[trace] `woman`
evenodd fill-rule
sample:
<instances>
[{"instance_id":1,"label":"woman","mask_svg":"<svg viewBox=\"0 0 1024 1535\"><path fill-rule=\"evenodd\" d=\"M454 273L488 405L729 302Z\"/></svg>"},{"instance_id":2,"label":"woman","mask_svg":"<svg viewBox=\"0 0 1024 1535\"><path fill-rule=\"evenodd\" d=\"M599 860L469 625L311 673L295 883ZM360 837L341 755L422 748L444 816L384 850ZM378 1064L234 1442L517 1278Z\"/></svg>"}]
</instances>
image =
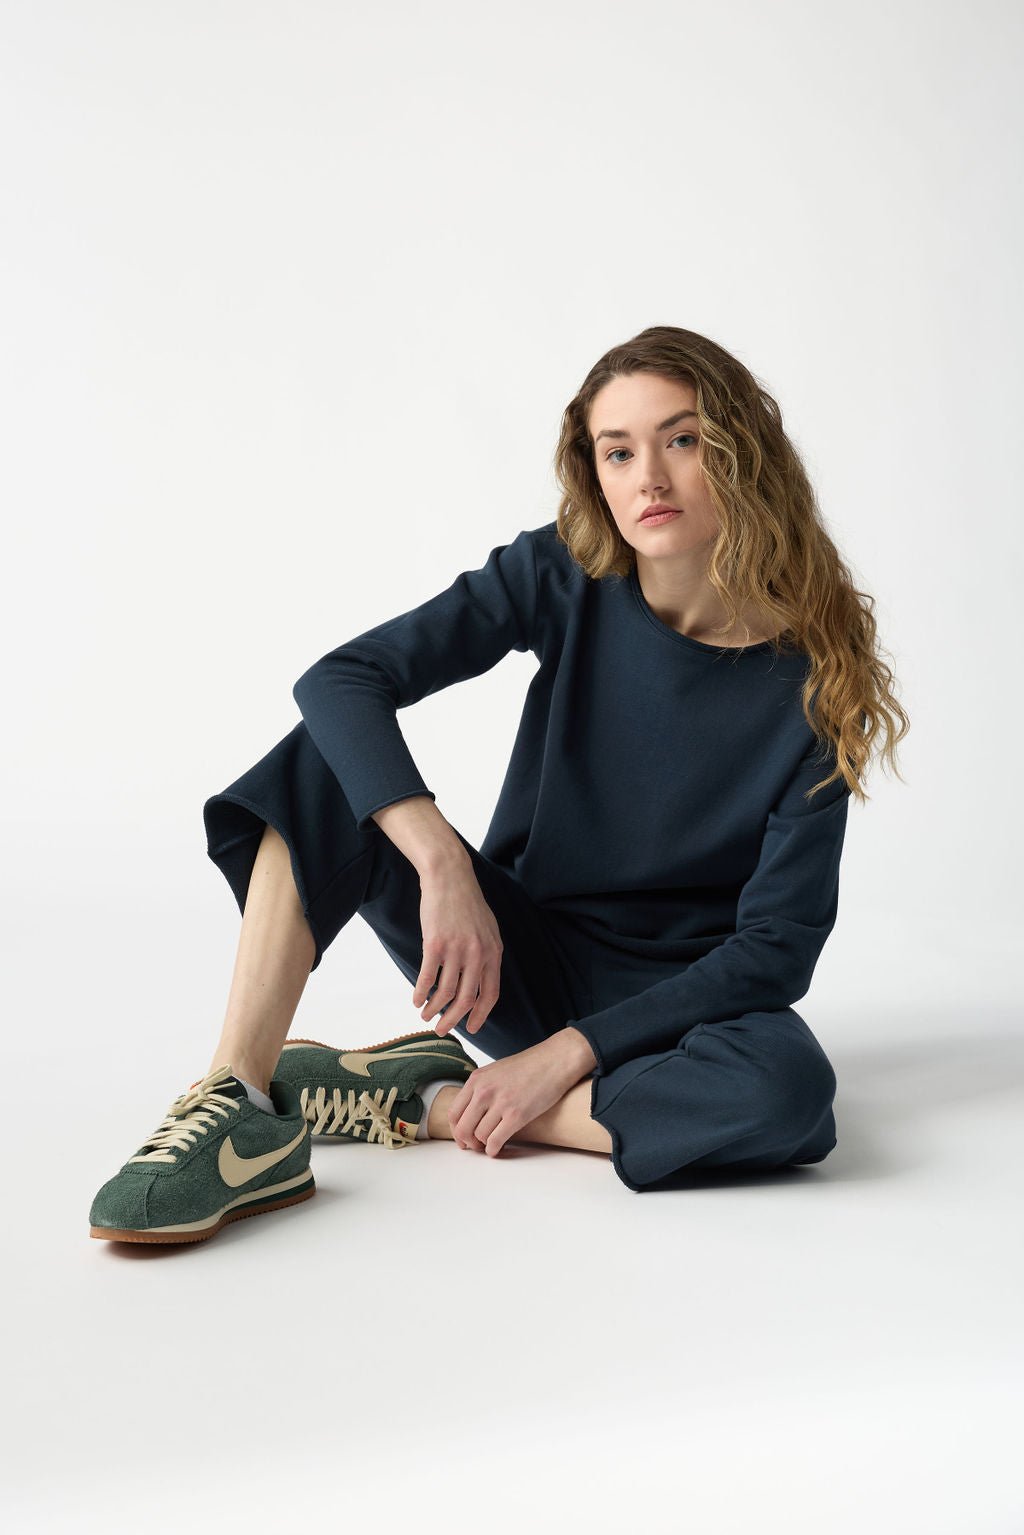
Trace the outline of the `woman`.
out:
<instances>
[{"instance_id":1,"label":"woman","mask_svg":"<svg viewBox=\"0 0 1024 1535\"><path fill-rule=\"evenodd\" d=\"M243 1215L281 1208L311 1196L310 1134L338 1134L393 1148L439 1137L495 1157L510 1139L602 1152L630 1190L665 1188L682 1170L771 1168L822 1161L836 1143L833 1067L793 1003L805 994L837 913L839 870L850 796L868 799L861 784L877 736L890 766L909 725L877 646L872 600L859 592L822 523L812 488L775 403L740 362L707 338L675 327L653 327L601 357L566 410L555 461L562 495L555 522L521 533L434 598L323 655L294 685L302 722L204 809L209 855L226 876L244 918L225 1021L208 1073L174 1101L160 1127L93 1200L90 1235L132 1241L200 1240ZM404 743L395 710L491 667L514 648L539 658L493 819L478 850L445 819ZM285 1038L307 979L338 932L358 911L413 986L412 999L428 1029L358 1048ZM492 1059L479 1067L461 1046L456 1025Z\"/></svg>"}]
</instances>

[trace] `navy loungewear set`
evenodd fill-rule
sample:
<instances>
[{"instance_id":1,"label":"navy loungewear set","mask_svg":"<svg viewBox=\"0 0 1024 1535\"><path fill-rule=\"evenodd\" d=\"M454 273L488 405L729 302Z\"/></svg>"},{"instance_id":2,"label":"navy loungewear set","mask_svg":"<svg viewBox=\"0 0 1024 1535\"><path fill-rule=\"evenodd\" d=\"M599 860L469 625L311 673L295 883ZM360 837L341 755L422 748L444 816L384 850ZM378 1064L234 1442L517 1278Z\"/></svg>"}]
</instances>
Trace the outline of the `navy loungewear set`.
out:
<instances>
[{"instance_id":1,"label":"navy loungewear set","mask_svg":"<svg viewBox=\"0 0 1024 1535\"><path fill-rule=\"evenodd\" d=\"M572 1023L595 1052L590 1113L611 1133L614 1171L634 1192L672 1186L672 1175L701 1168L766 1169L822 1161L836 1144L834 1068L793 1003L807 992L819 954L835 922L849 789L841 778L806 801L803 794L833 767L803 716L800 694L809 658L761 644L723 649L683 636L656 618L635 575L592 580L572 558L551 522L492 550L482 568L464 572L442 593L323 655L293 688L302 720L257 763L203 806L209 857L221 868L242 911L265 822L282 834L316 948L314 970L336 934L358 911L412 985L421 969L420 884L417 870L371 819L373 811L428 790L399 729L395 710L495 666L512 649L539 658L491 824L478 850L461 837L503 942L499 1000L476 1035L456 1031L492 1059L514 1054Z\"/></svg>"}]
</instances>

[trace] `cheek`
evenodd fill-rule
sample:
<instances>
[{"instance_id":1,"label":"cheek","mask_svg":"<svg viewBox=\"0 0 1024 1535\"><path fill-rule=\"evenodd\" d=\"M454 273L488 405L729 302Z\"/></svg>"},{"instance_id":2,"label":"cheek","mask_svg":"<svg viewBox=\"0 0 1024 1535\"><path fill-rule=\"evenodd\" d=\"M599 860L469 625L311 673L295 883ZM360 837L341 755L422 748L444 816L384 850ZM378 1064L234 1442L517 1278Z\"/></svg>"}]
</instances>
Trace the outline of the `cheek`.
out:
<instances>
[{"instance_id":1,"label":"cheek","mask_svg":"<svg viewBox=\"0 0 1024 1535\"><path fill-rule=\"evenodd\" d=\"M695 519L693 525L696 534L702 541L713 539L717 534L719 530L716 519L709 511Z\"/></svg>"},{"instance_id":2,"label":"cheek","mask_svg":"<svg viewBox=\"0 0 1024 1535\"><path fill-rule=\"evenodd\" d=\"M713 504L702 479L697 479L685 494L687 498L684 504L692 511L694 518L698 518L707 525L713 527L717 526L717 520Z\"/></svg>"}]
</instances>

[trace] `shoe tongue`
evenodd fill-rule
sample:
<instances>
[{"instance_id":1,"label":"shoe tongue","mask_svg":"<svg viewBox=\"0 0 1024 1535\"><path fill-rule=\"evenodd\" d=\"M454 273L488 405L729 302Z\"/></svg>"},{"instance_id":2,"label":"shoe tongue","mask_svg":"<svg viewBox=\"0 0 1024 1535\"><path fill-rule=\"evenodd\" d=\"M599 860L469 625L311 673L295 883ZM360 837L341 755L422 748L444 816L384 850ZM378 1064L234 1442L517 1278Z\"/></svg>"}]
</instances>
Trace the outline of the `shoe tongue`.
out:
<instances>
[{"instance_id":1,"label":"shoe tongue","mask_svg":"<svg viewBox=\"0 0 1024 1535\"><path fill-rule=\"evenodd\" d=\"M215 1091L236 1098L248 1098L247 1090L241 1082L234 1076L230 1076L221 1083L217 1084Z\"/></svg>"},{"instance_id":2,"label":"shoe tongue","mask_svg":"<svg viewBox=\"0 0 1024 1535\"><path fill-rule=\"evenodd\" d=\"M217 1093L240 1099L248 1099L247 1090L239 1079L233 1075L229 1075L212 1085L211 1090ZM190 1095L197 1088L203 1079L197 1079L187 1090Z\"/></svg>"}]
</instances>

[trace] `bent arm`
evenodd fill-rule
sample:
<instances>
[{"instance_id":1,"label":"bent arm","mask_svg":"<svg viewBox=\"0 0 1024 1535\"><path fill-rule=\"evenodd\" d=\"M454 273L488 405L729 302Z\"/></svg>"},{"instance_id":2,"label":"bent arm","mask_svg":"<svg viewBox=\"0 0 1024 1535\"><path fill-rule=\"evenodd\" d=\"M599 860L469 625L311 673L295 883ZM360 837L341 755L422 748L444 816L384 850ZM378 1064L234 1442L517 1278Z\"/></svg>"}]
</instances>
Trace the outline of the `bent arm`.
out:
<instances>
[{"instance_id":1,"label":"bent arm","mask_svg":"<svg viewBox=\"0 0 1024 1535\"><path fill-rule=\"evenodd\" d=\"M337 779L362 831L380 809L410 797L436 798L423 779L398 725L396 711L458 681L485 673L510 651L531 649L537 610L537 576L531 532L527 529L510 544L494 548L482 568L461 573L446 590L413 609L371 629L322 656L296 681L292 692L311 737Z\"/></svg>"},{"instance_id":2,"label":"bent arm","mask_svg":"<svg viewBox=\"0 0 1024 1535\"><path fill-rule=\"evenodd\" d=\"M807 992L819 955L834 925L838 908L839 871L851 792L843 779L820 791L808 805L802 793L831 770L815 759L817 742L805 756L779 804L769 813L757 866L739 894L736 929L725 941L680 972L613 1006L569 1024L587 1040L602 1073L643 1054L674 1048L686 1032L698 1023L719 1021L757 1010L777 1011L793 1004Z\"/></svg>"}]
</instances>

